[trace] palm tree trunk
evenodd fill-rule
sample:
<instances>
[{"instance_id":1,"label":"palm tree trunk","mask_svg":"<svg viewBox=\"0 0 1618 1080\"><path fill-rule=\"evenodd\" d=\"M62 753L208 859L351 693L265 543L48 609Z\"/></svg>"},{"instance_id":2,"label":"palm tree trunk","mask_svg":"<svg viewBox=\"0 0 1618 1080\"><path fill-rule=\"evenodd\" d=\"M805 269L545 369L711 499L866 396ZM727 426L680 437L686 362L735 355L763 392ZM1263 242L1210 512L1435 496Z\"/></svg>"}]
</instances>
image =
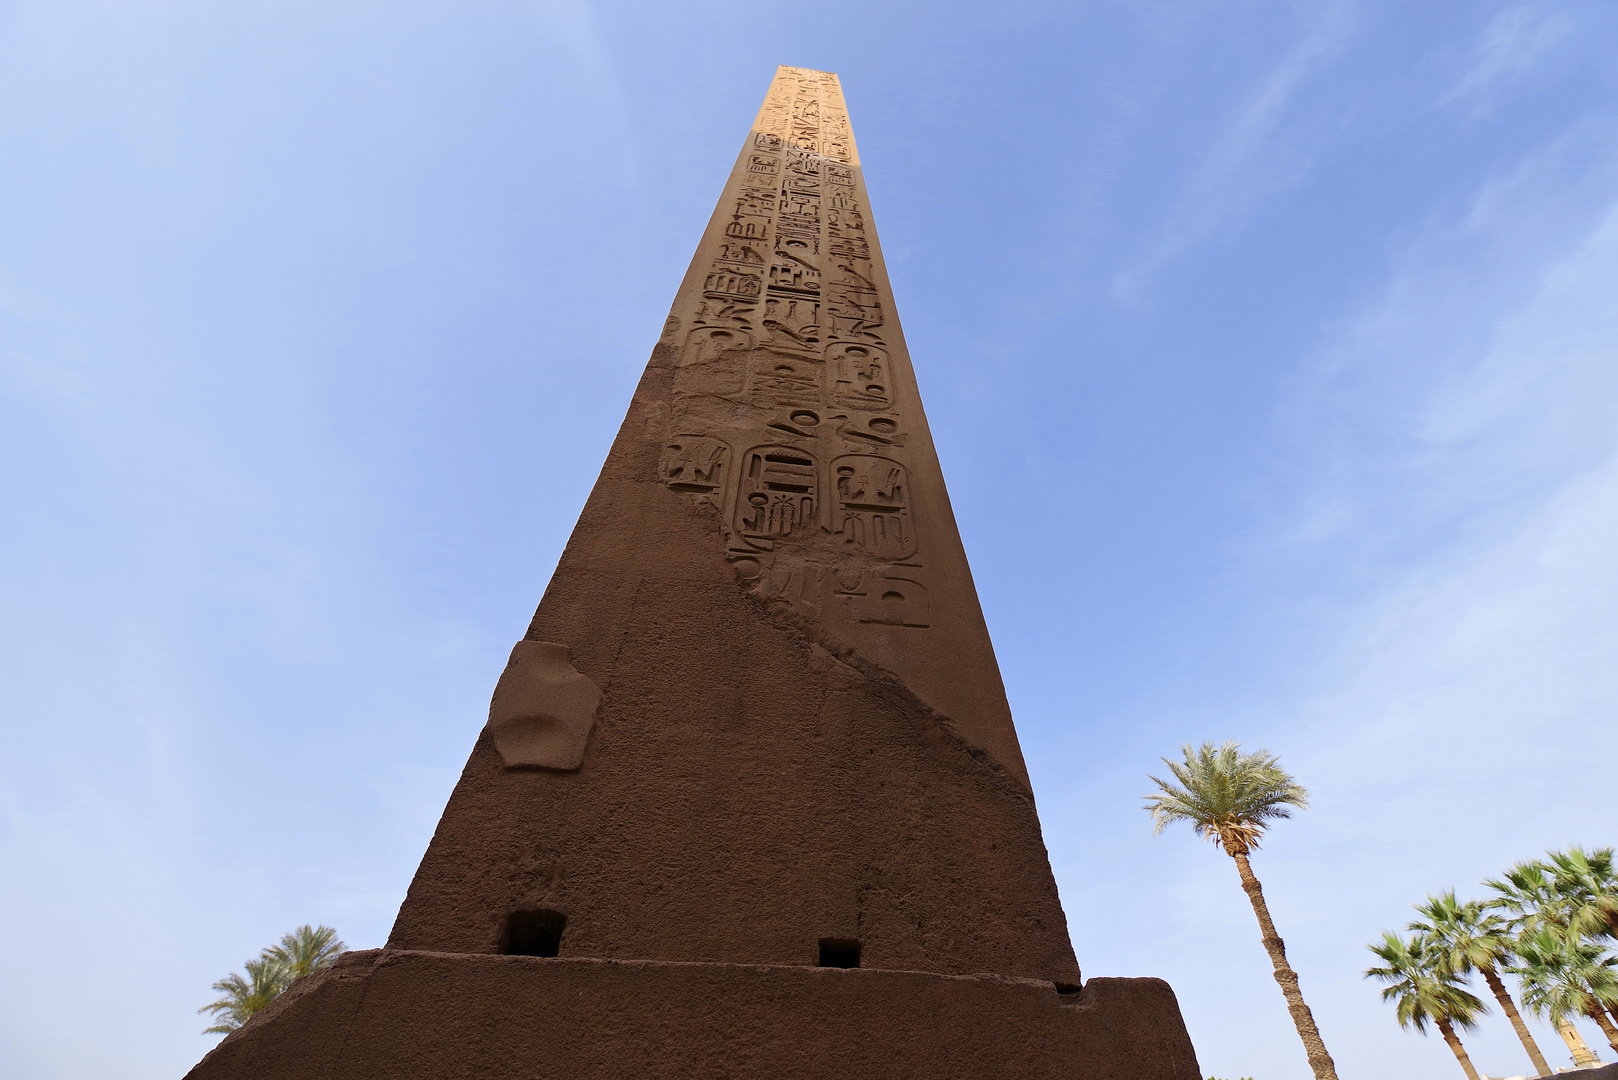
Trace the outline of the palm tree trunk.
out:
<instances>
[{"instance_id":1,"label":"palm tree trunk","mask_svg":"<svg viewBox=\"0 0 1618 1080\"><path fill-rule=\"evenodd\" d=\"M1311 1013L1301 994L1298 977L1287 962L1283 942L1278 934L1268 911L1261 887L1244 852L1230 852L1238 868L1243 888L1247 893L1261 927L1263 943L1273 963L1275 978L1281 988L1316 1080L1337 1080L1334 1062L1327 1051ZM1477 1080L1457 1042L1455 1046L1473 1080Z\"/></svg>"},{"instance_id":2,"label":"palm tree trunk","mask_svg":"<svg viewBox=\"0 0 1618 1080\"><path fill-rule=\"evenodd\" d=\"M1574 1025L1565 1018L1553 1021L1560 1035L1569 1049L1575 1068L1599 1063L1599 1058L1591 1051Z\"/></svg>"},{"instance_id":3,"label":"palm tree trunk","mask_svg":"<svg viewBox=\"0 0 1618 1080\"><path fill-rule=\"evenodd\" d=\"M1618 1026L1615 1026L1612 1020L1598 1004L1592 1003L1588 1010L1589 1015L1601 1029L1614 1051L1618 1053Z\"/></svg>"},{"instance_id":4,"label":"palm tree trunk","mask_svg":"<svg viewBox=\"0 0 1618 1080\"><path fill-rule=\"evenodd\" d=\"M1509 1019L1520 1041L1529 1055L1539 1077L1549 1077L1552 1071L1524 1022L1498 973L1492 966L1480 965L1478 970L1501 1006L1504 1013Z\"/></svg>"},{"instance_id":5,"label":"palm tree trunk","mask_svg":"<svg viewBox=\"0 0 1618 1080\"><path fill-rule=\"evenodd\" d=\"M1445 1040L1459 1061L1469 1080L1480 1080L1480 1079L1450 1021L1443 1017L1435 1017L1436 1022Z\"/></svg>"}]
</instances>

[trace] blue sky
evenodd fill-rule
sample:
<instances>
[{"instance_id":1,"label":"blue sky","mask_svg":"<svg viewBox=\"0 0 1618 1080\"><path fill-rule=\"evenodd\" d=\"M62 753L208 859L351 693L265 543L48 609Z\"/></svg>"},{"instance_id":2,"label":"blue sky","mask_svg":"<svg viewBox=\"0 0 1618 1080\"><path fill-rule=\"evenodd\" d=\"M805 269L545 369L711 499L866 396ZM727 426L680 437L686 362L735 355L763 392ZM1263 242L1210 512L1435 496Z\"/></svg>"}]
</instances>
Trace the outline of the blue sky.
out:
<instances>
[{"instance_id":1,"label":"blue sky","mask_svg":"<svg viewBox=\"0 0 1618 1080\"><path fill-rule=\"evenodd\" d=\"M482 719L494 680L552 571L742 137L779 62L841 73L900 310L1030 766L1080 961L1088 975L1162 975L1175 985L1207 1074L1300 1080L1308 1073L1229 860L1184 832L1152 837L1139 801L1158 759L1186 741L1237 739L1274 750L1314 793L1314 808L1278 829L1255 861L1323 1032L1344 1077L1453 1078L1459 1071L1441 1040L1402 1033L1361 972L1368 942L1429 891L1472 884L1549 846L1613 844L1612 729L1618 686L1618 8L1593 0L941 2L694 3L14 0L0 5L0 611L0 1074L22 1080L177 1077L213 1043L196 1013L211 983L297 923L329 922L356 948L379 945ZM1469 1040L1480 1069L1499 1077L1528 1067L1497 1015Z\"/></svg>"}]
</instances>

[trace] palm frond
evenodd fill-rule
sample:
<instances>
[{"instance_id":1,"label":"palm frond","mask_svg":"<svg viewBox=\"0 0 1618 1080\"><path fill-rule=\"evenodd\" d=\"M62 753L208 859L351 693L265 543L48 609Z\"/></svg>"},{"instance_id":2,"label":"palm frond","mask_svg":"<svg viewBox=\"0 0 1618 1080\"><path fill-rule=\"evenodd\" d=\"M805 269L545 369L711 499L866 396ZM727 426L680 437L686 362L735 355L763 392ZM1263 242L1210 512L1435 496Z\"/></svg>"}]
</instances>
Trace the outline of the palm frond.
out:
<instances>
[{"instance_id":1,"label":"palm frond","mask_svg":"<svg viewBox=\"0 0 1618 1080\"><path fill-rule=\"evenodd\" d=\"M233 1031L247 1021L252 1015L268 1005L284 990L291 980L285 965L267 955L245 962L246 978L233 972L215 983L211 988L222 993L220 998L197 1011L211 1013L221 1022L205 1030L210 1033Z\"/></svg>"},{"instance_id":2,"label":"palm frond","mask_svg":"<svg viewBox=\"0 0 1618 1080\"><path fill-rule=\"evenodd\" d=\"M1394 1003L1396 1018L1401 1026L1425 1033L1429 1021L1444 1020L1461 1029L1476 1027L1478 1016L1488 1011L1485 1003L1462 986L1460 978L1441 961L1442 950L1419 933L1406 940L1393 932L1384 932L1381 942L1366 947L1385 963L1365 970L1364 977L1377 979L1387 984L1381 992L1382 1000Z\"/></svg>"},{"instance_id":3,"label":"palm frond","mask_svg":"<svg viewBox=\"0 0 1618 1080\"><path fill-rule=\"evenodd\" d=\"M1176 821L1188 821L1196 834L1237 855L1259 846L1260 839L1273 821L1290 817L1292 808L1304 809L1308 804L1308 793L1279 764L1277 758L1265 750L1242 754L1239 743L1232 741L1216 747L1211 741L1194 750L1190 744L1182 745L1182 761L1162 759L1176 782L1149 776L1160 791L1144 797L1156 833Z\"/></svg>"},{"instance_id":4,"label":"palm frond","mask_svg":"<svg viewBox=\"0 0 1618 1080\"><path fill-rule=\"evenodd\" d=\"M1506 969L1520 979L1524 1005L1536 1015L1549 1016L1554 1023L1570 1017L1591 1015L1592 1008L1618 1006L1618 958L1607 956L1601 945L1559 935L1548 927L1522 936L1517 945L1518 963Z\"/></svg>"},{"instance_id":5,"label":"palm frond","mask_svg":"<svg viewBox=\"0 0 1618 1080\"><path fill-rule=\"evenodd\" d=\"M1612 848L1601 848L1588 853L1575 844L1564 851L1547 851L1546 867L1552 888L1561 902L1560 907L1570 933L1575 937L1598 938L1618 938L1618 876L1614 870L1614 853Z\"/></svg>"},{"instance_id":6,"label":"palm frond","mask_svg":"<svg viewBox=\"0 0 1618 1080\"><path fill-rule=\"evenodd\" d=\"M283 936L279 944L265 948L258 958L245 962L246 976L233 972L212 985L223 996L197 1011L213 1014L218 1023L206 1029L205 1033L229 1033L242 1025L254 1014L268 1005L297 979L333 964L346 947L333 928L323 925L316 927L307 924Z\"/></svg>"},{"instance_id":7,"label":"palm frond","mask_svg":"<svg viewBox=\"0 0 1618 1080\"><path fill-rule=\"evenodd\" d=\"M1477 969L1498 968L1513 957L1514 938L1508 920L1492 912L1480 901L1459 902L1453 889L1415 906L1420 918L1408 924L1407 929L1419 934L1435 954L1435 962L1452 973L1463 975Z\"/></svg>"},{"instance_id":8,"label":"palm frond","mask_svg":"<svg viewBox=\"0 0 1618 1080\"><path fill-rule=\"evenodd\" d=\"M279 944L265 949L262 955L284 966L293 980L332 964L346 948L346 943L336 938L336 929L324 925L314 927L307 924L284 936Z\"/></svg>"}]
</instances>

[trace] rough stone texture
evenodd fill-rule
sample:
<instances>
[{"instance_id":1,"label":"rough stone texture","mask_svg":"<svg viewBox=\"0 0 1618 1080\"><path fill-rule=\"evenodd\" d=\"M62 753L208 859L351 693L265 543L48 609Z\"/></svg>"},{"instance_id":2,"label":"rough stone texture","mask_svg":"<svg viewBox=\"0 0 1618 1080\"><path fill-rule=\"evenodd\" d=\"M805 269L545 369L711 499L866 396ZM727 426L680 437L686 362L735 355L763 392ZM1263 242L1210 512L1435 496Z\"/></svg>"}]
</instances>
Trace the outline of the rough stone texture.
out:
<instances>
[{"instance_id":1,"label":"rough stone texture","mask_svg":"<svg viewBox=\"0 0 1618 1080\"><path fill-rule=\"evenodd\" d=\"M1193 1056L1171 993L1155 980L1080 981L1004 692L900 331L835 75L781 68L679 293L618 436L516 658L566 647L573 669L601 691L593 725L575 719L567 730L588 737L523 764L505 719L555 715L510 670L373 971L356 959L229 1040L194 1073L198 1078L347 1076L856 1075L1150 1077L1196 1076ZM562 932L535 956L501 957L525 917ZM858 943L860 970L817 969L823 942Z\"/></svg>"},{"instance_id":2,"label":"rough stone texture","mask_svg":"<svg viewBox=\"0 0 1618 1080\"><path fill-rule=\"evenodd\" d=\"M983 1080L1050 1078L1200 1080L1196 1059L1184 1031L1154 1022L1178 1009L1168 985L1156 979L1092 979L1082 992L1059 995L1049 983L989 976L953 977L914 972L459 955L392 951L347 954L338 968L305 979L214 1051L189 1077L298 1077L355 1080L527 1080L534 1077L616 1080L623 1077L725 1080L964 1078ZM296 1028L297 1040L255 1037L276 1028Z\"/></svg>"},{"instance_id":3,"label":"rough stone texture","mask_svg":"<svg viewBox=\"0 0 1618 1080\"><path fill-rule=\"evenodd\" d=\"M523 640L514 646L507 666L498 683L491 702L488 730L503 763L508 767L529 766L569 770L579 768L602 695L597 685L570 665L566 646L555 643Z\"/></svg>"}]
</instances>

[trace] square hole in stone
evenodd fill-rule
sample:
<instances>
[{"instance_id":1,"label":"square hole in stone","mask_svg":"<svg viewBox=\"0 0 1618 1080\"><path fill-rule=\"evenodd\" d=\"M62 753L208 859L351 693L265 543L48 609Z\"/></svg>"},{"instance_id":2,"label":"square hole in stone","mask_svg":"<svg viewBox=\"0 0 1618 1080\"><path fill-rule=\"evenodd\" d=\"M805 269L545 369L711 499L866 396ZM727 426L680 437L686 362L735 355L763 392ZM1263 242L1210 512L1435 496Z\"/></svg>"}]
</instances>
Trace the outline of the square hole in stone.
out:
<instances>
[{"instance_id":1,"label":"square hole in stone","mask_svg":"<svg viewBox=\"0 0 1618 1080\"><path fill-rule=\"evenodd\" d=\"M819 942L819 954L818 967L854 968L860 967L861 949L860 943L857 939L822 938Z\"/></svg>"},{"instance_id":2,"label":"square hole in stone","mask_svg":"<svg viewBox=\"0 0 1618 1080\"><path fill-rule=\"evenodd\" d=\"M560 943L566 920L566 916L556 911L542 909L515 911L509 916L501 950L504 954L555 958L559 955Z\"/></svg>"}]
</instances>

